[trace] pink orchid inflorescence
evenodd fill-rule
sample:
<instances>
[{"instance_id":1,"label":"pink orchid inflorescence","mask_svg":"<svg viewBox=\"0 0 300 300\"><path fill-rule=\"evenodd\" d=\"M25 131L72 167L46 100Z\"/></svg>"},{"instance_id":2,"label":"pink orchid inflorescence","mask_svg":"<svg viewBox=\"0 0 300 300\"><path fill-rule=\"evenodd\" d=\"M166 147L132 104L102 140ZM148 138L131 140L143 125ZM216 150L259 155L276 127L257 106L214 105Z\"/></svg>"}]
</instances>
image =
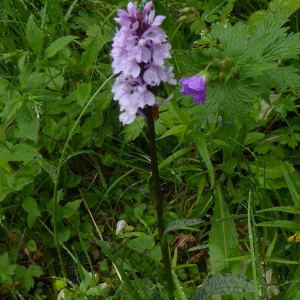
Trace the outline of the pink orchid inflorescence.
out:
<instances>
[{"instance_id":1,"label":"pink orchid inflorescence","mask_svg":"<svg viewBox=\"0 0 300 300\"><path fill-rule=\"evenodd\" d=\"M155 17L155 12L150 10L152 6L152 1L146 3L143 10L138 10L136 3L128 2L127 11L120 9L117 10L118 17L114 19L121 27L116 33L113 42L111 54L113 61L112 66L114 75L122 72L117 78L112 88L114 95L114 100L118 101L122 112L119 118L123 125L132 123L135 119L138 110L155 104L155 95L151 91L151 87L159 86L161 82L166 82L170 84L176 84L173 73L173 66L164 66L164 59L171 58L170 52L171 46L167 41L167 36L160 26L166 17L160 15Z\"/></svg>"}]
</instances>

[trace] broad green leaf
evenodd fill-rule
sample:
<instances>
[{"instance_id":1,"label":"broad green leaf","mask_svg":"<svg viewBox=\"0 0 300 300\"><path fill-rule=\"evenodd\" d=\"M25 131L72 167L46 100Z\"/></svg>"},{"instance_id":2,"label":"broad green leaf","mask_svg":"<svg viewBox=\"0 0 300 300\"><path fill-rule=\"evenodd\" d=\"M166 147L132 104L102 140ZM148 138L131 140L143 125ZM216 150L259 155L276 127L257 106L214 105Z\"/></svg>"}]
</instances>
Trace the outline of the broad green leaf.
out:
<instances>
[{"instance_id":1,"label":"broad green leaf","mask_svg":"<svg viewBox=\"0 0 300 300\"><path fill-rule=\"evenodd\" d=\"M0 155L0 167L2 167L6 172L10 172L11 168L7 161Z\"/></svg>"},{"instance_id":2,"label":"broad green leaf","mask_svg":"<svg viewBox=\"0 0 300 300\"><path fill-rule=\"evenodd\" d=\"M9 156L9 161L24 161L32 159L35 155L33 147L27 144L23 143L15 144L11 151L10 158Z\"/></svg>"},{"instance_id":3,"label":"broad green leaf","mask_svg":"<svg viewBox=\"0 0 300 300\"><path fill-rule=\"evenodd\" d=\"M266 261L269 262L281 263L286 264L292 264L299 265L300 263L298 261L290 260L283 259L275 257L266 257Z\"/></svg>"},{"instance_id":4,"label":"broad green leaf","mask_svg":"<svg viewBox=\"0 0 300 300\"><path fill-rule=\"evenodd\" d=\"M175 126L170 128L170 129L157 139L157 140L164 139L166 137L173 135L182 135L186 130L188 126L188 124L182 124Z\"/></svg>"},{"instance_id":5,"label":"broad green leaf","mask_svg":"<svg viewBox=\"0 0 300 300\"><path fill-rule=\"evenodd\" d=\"M14 130L14 134L16 138L23 139L29 139L33 141L37 144L38 140L38 134L40 123L40 119L32 105L25 105L22 110L18 113L15 119L16 121L17 126Z\"/></svg>"},{"instance_id":6,"label":"broad green leaf","mask_svg":"<svg viewBox=\"0 0 300 300\"><path fill-rule=\"evenodd\" d=\"M79 86L76 91L76 96L77 102L81 107L85 107L84 106L90 97L91 92L92 88L91 84L89 81L88 83L84 83Z\"/></svg>"},{"instance_id":7,"label":"broad green leaf","mask_svg":"<svg viewBox=\"0 0 300 300\"><path fill-rule=\"evenodd\" d=\"M34 148L34 150L36 154L36 158L41 167L49 174L53 182L57 181L56 180L56 173L55 166L54 166L41 157L41 156Z\"/></svg>"},{"instance_id":8,"label":"broad green leaf","mask_svg":"<svg viewBox=\"0 0 300 300\"><path fill-rule=\"evenodd\" d=\"M164 271L160 264L151 257L146 253L141 253L130 248L122 244L104 242L96 239L92 239L101 247L104 247L110 250L112 255L119 258L123 261L127 263L137 271L143 274L149 278L155 280L153 281L158 281L163 284L165 280L164 279Z\"/></svg>"},{"instance_id":9,"label":"broad green leaf","mask_svg":"<svg viewBox=\"0 0 300 300\"><path fill-rule=\"evenodd\" d=\"M209 175L211 188L214 187L214 172L212 163L210 159L210 155L207 149L207 146L205 140L204 134L200 131L199 131L193 135L193 139L197 147L198 151L204 162L208 170Z\"/></svg>"},{"instance_id":10,"label":"broad green leaf","mask_svg":"<svg viewBox=\"0 0 300 300\"><path fill-rule=\"evenodd\" d=\"M1 202L5 199L8 194L13 192L11 189L5 186L0 186L0 202Z\"/></svg>"},{"instance_id":11,"label":"broad green leaf","mask_svg":"<svg viewBox=\"0 0 300 300\"><path fill-rule=\"evenodd\" d=\"M39 277L44 274L43 269L42 271L42 267L36 265L33 265L29 266L28 270L30 271L31 275L35 277Z\"/></svg>"},{"instance_id":12,"label":"broad green leaf","mask_svg":"<svg viewBox=\"0 0 300 300\"><path fill-rule=\"evenodd\" d=\"M91 116L85 119L84 123L81 128L83 136L89 136L93 135L93 131L94 129L98 129L103 123L104 119L103 117L103 113L101 111L99 112L93 112Z\"/></svg>"},{"instance_id":13,"label":"broad green leaf","mask_svg":"<svg viewBox=\"0 0 300 300\"><path fill-rule=\"evenodd\" d=\"M286 165L284 163L280 161L266 162L253 161L255 162L248 162L248 164L250 168L253 173L259 176L262 176L266 178L274 179L278 178L283 177L283 175L282 166ZM248 166L245 162L241 162L239 166L243 169L248 170ZM287 168L288 168L290 172L294 172L295 171L292 165L290 164L286 164Z\"/></svg>"},{"instance_id":14,"label":"broad green leaf","mask_svg":"<svg viewBox=\"0 0 300 300\"><path fill-rule=\"evenodd\" d=\"M244 143L244 145L247 145L252 144L264 138L265 134L264 133L256 132L251 132L247 134L246 139Z\"/></svg>"},{"instance_id":15,"label":"broad green leaf","mask_svg":"<svg viewBox=\"0 0 300 300\"><path fill-rule=\"evenodd\" d=\"M23 199L22 205L23 209L28 213L28 226L31 227L32 227L35 222L36 218L41 216L41 213L38 206L37 202L32 198L29 197L24 200Z\"/></svg>"},{"instance_id":16,"label":"broad green leaf","mask_svg":"<svg viewBox=\"0 0 300 300\"><path fill-rule=\"evenodd\" d=\"M82 71L84 74L88 72L92 67L95 62L103 45L99 37L101 36L101 32L99 29L97 37L96 35L91 43L87 47L82 55L82 58L80 63L80 67Z\"/></svg>"},{"instance_id":17,"label":"broad green leaf","mask_svg":"<svg viewBox=\"0 0 300 300\"><path fill-rule=\"evenodd\" d=\"M251 35L254 29L258 23L262 21L266 21L269 13L267 10L258 10L251 14L246 23L249 27L248 31L249 35Z\"/></svg>"},{"instance_id":18,"label":"broad green leaf","mask_svg":"<svg viewBox=\"0 0 300 300\"><path fill-rule=\"evenodd\" d=\"M37 250L37 246L34 240L32 239L31 239L27 242L27 246L30 252L33 252Z\"/></svg>"},{"instance_id":19,"label":"broad green leaf","mask_svg":"<svg viewBox=\"0 0 300 300\"><path fill-rule=\"evenodd\" d=\"M213 203L213 196L211 192L209 192L200 198L200 199L198 203L193 209L192 214L189 216L192 218L202 217L205 216L205 215L212 205Z\"/></svg>"},{"instance_id":20,"label":"broad green leaf","mask_svg":"<svg viewBox=\"0 0 300 300\"><path fill-rule=\"evenodd\" d=\"M39 28L34 19L34 15L30 15L28 22L26 26L26 32L27 40L31 48L36 54L40 55L42 51L43 41L43 31Z\"/></svg>"},{"instance_id":21,"label":"broad green leaf","mask_svg":"<svg viewBox=\"0 0 300 300\"><path fill-rule=\"evenodd\" d=\"M188 299L184 292L184 291L183 287L174 270L172 270L172 274L173 280L175 284L177 291L179 295L179 299L183 300L187 300Z\"/></svg>"},{"instance_id":22,"label":"broad green leaf","mask_svg":"<svg viewBox=\"0 0 300 300\"><path fill-rule=\"evenodd\" d=\"M299 195L295 186L295 185L290 176L290 172L289 167L290 166L287 162L284 164L282 164L281 169L288 186L290 193L294 202L294 205L297 207L299 207L300 203L300 200Z\"/></svg>"},{"instance_id":23,"label":"broad green leaf","mask_svg":"<svg viewBox=\"0 0 300 300\"><path fill-rule=\"evenodd\" d=\"M58 237L59 241L64 243L65 242L69 240L70 236L70 229L68 227L64 226L62 222L58 222L57 231L58 229Z\"/></svg>"},{"instance_id":24,"label":"broad green leaf","mask_svg":"<svg viewBox=\"0 0 300 300\"><path fill-rule=\"evenodd\" d=\"M155 242L153 237L148 235L144 235L146 236L141 236L135 239L130 241L127 245L128 247L137 251L138 252L142 253L145 251L149 251L155 246Z\"/></svg>"},{"instance_id":25,"label":"broad green leaf","mask_svg":"<svg viewBox=\"0 0 300 300\"><path fill-rule=\"evenodd\" d=\"M21 280L22 285L25 289L26 293L27 292L34 286L34 281L29 269L24 268L26 269L23 272L23 276Z\"/></svg>"},{"instance_id":26,"label":"broad green leaf","mask_svg":"<svg viewBox=\"0 0 300 300\"><path fill-rule=\"evenodd\" d=\"M61 91L62 88L64 84L64 78L61 71L57 69L52 67L48 67L47 72L48 70L51 79L52 79L48 84L47 86L52 89L56 91Z\"/></svg>"},{"instance_id":27,"label":"broad green leaf","mask_svg":"<svg viewBox=\"0 0 300 300\"><path fill-rule=\"evenodd\" d=\"M270 208L257 211L256 213L258 213L266 211L277 211L289 213L296 214L300 214L300 208L295 207L291 206L282 206L278 207L272 207Z\"/></svg>"},{"instance_id":28,"label":"broad green leaf","mask_svg":"<svg viewBox=\"0 0 300 300\"><path fill-rule=\"evenodd\" d=\"M300 222L296 221L278 220L273 221L263 222L256 224L256 226L261 227L270 227L283 228L292 230L297 231L299 231L300 226Z\"/></svg>"},{"instance_id":29,"label":"broad green leaf","mask_svg":"<svg viewBox=\"0 0 300 300\"><path fill-rule=\"evenodd\" d=\"M194 293L190 296L190 300L209 300L212 295L220 294L221 295L228 295L234 292L245 294L246 293L254 293L253 285L253 281L242 275L218 274L213 277L206 283L196 289Z\"/></svg>"},{"instance_id":30,"label":"broad green leaf","mask_svg":"<svg viewBox=\"0 0 300 300\"><path fill-rule=\"evenodd\" d=\"M23 90L24 93L28 93L29 94L33 92L38 89L43 89L51 79L51 77L46 73L32 72L29 76L27 80L24 85Z\"/></svg>"},{"instance_id":31,"label":"broad green leaf","mask_svg":"<svg viewBox=\"0 0 300 300\"><path fill-rule=\"evenodd\" d=\"M72 36L65 36L58 39L51 44L45 51L45 58L50 58L54 56L57 52L61 50L65 47L72 41L78 37L74 36L70 35Z\"/></svg>"},{"instance_id":32,"label":"broad green leaf","mask_svg":"<svg viewBox=\"0 0 300 300\"><path fill-rule=\"evenodd\" d=\"M13 276L15 274L15 270L16 270L17 266L16 264L12 264L10 263L8 253L6 252L5 254L0 256L0 279L2 275Z\"/></svg>"},{"instance_id":33,"label":"broad green leaf","mask_svg":"<svg viewBox=\"0 0 300 300\"><path fill-rule=\"evenodd\" d=\"M176 220L172 221L167 225L165 230L164 233L165 234L170 231L176 230L181 228L193 225L196 225L201 223L204 222L202 219L178 219L180 220Z\"/></svg>"},{"instance_id":34,"label":"broad green leaf","mask_svg":"<svg viewBox=\"0 0 300 300\"><path fill-rule=\"evenodd\" d=\"M217 274L223 272L227 272L231 271L232 263L228 262L219 262L219 260L225 260L229 258L236 257L240 255L239 250L238 252L239 247L238 236L235 224L233 220L228 220L221 222L212 222L211 229L209 233L209 247L211 267L213 274ZM223 218L229 217L230 215L227 205L224 199L223 193L220 182L218 182L216 188L214 195L215 200L215 204L213 212L212 221L219 220Z\"/></svg>"},{"instance_id":35,"label":"broad green leaf","mask_svg":"<svg viewBox=\"0 0 300 300\"><path fill-rule=\"evenodd\" d=\"M293 298L290 300L296 300L300 299L300 291L298 291L300 290L296 291L296 293L295 293ZM284 299L286 299L285 297Z\"/></svg>"},{"instance_id":36,"label":"broad green leaf","mask_svg":"<svg viewBox=\"0 0 300 300\"><path fill-rule=\"evenodd\" d=\"M83 200L75 200L75 201L67 203L64 207L61 208L62 212L63 219L64 218L68 218L72 216L79 208L82 201Z\"/></svg>"},{"instance_id":37,"label":"broad green leaf","mask_svg":"<svg viewBox=\"0 0 300 300\"><path fill-rule=\"evenodd\" d=\"M121 132L121 134L125 134L125 142L127 142L134 141L141 133L145 124L145 122L143 118L139 116L134 120L134 122L124 127L124 128Z\"/></svg>"},{"instance_id":38,"label":"broad green leaf","mask_svg":"<svg viewBox=\"0 0 300 300\"><path fill-rule=\"evenodd\" d=\"M300 0L274 0L268 3L271 11L273 12L280 11L286 11L290 14L291 14L300 8Z\"/></svg>"},{"instance_id":39,"label":"broad green leaf","mask_svg":"<svg viewBox=\"0 0 300 300\"><path fill-rule=\"evenodd\" d=\"M24 103L24 99L22 98L14 98L8 101L7 101L1 115L2 116L2 120L1 124L3 128L9 124L15 116L17 113L22 107Z\"/></svg>"},{"instance_id":40,"label":"broad green leaf","mask_svg":"<svg viewBox=\"0 0 300 300\"><path fill-rule=\"evenodd\" d=\"M187 153L188 152L189 152L194 148L188 147L184 148L183 148L177 151L171 155L162 162L159 164L158 169L160 170L173 161L179 157L180 157Z\"/></svg>"}]
</instances>

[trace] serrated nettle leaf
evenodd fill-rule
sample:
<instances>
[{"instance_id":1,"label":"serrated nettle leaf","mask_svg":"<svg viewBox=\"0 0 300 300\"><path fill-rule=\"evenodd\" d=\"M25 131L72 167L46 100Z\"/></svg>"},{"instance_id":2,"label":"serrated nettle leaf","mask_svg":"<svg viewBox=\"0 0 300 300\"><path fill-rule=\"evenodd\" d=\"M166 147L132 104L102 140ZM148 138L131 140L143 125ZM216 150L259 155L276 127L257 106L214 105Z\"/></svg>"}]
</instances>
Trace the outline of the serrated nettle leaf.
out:
<instances>
[{"instance_id":1,"label":"serrated nettle leaf","mask_svg":"<svg viewBox=\"0 0 300 300\"><path fill-rule=\"evenodd\" d=\"M253 281L242 275L221 274L217 274L207 282L201 286L196 289L194 293L190 296L190 300L209 300L212 295L220 294L221 295L228 295L234 292L245 294L246 293L253 293L254 291L253 285Z\"/></svg>"},{"instance_id":2,"label":"serrated nettle leaf","mask_svg":"<svg viewBox=\"0 0 300 300\"><path fill-rule=\"evenodd\" d=\"M237 233L235 224L233 220L227 220L222 222L213 222L209 234L209 247L211 267L212 273L217 274L223 272L227 272L231 271L232 262L220 262L220 260L225 260L229 258L235 257L240 255L239 250L238 234ZM220 182L218 182L216 188L214 195L215 200L215 204L213 212L212 221L215 221L220 219L225 218L230 216L229 210L226 203L224 199L223 192Z\"/></svg>"},{"instance_id":3,"label":"serrated nettle leaf","mask_svg":"<svg viewBox=\"0 0 300 300\"><path fill-rule=\"evenodd\" d=\"M54 56L57 52L61 50L65 47L72 41L78 38L78 37L70 35L71 36L65 36L58 39L51 44L45 51L45 58L50 58Z\"/></svg>"},{"instance_id":4,"label":"serrated nettle leaf","mask_svg":"<svg viewBox=\"0 0 300 300\"><path fill-rule=\"evenodd\" d=\"M29 45L34 52L39 55L42 53L43 36L43 32L36 23L33 15L30 15L28 22L26 26L26 34Z\"/></svg>"},{"instance_id":5,"label":"serrated nettle leaf","mask_svg":"<svg viewBox=\"0 0 300 300\"><path fill-rule=\"evenodd\" d=\"M184 227L196 225L201 223L204 222L202 219L178 219L180 220L176 220L172 221L167 225L165 230L164 233L165 234L170 231L176 230Z\"/></svg>"},{"instance_id":6,"label":"serrated nettle leaf","mask_svg":"<svg viewBox=\"0 0 300 300\"><path fill-rule=\"evenodd\" d=\"M74 213L74 212L78 210L82 201L83 200L75 200L75 201L67 203L64 207L61 208L62 212L62 214L63 218L67 218L71 217Z\"/></svg>"},{"instance_id":7,"label":"serrated nettle leaf","mask_svg":"<svg viewBox=\"0 0 300 300\"><path fill-rule=\"evenodd\" d=\"M84 83L79 86L78 87L76 91L76 95L77 103L82 107L84 106L90 97L91 92L92 88L92 86L90 82L86 83Z\"/></svg>"}]
</instances>

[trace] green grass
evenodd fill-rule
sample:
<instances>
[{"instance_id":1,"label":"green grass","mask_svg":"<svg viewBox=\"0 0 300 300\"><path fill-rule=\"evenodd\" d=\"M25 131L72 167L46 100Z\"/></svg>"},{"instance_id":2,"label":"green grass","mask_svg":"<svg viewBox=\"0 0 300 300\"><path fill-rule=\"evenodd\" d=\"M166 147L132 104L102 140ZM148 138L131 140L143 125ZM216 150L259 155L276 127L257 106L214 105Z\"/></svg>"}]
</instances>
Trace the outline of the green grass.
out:
<instances>
[{"instance_id":1,"label":"green grass","mask_svg":"<svg viewBox=\"0 0 300 300\"><path fill-rule=\"evenodd\" d=\"M110 52L116 26L114 19L117 7L124 7L126 3L86 1L31 1L5 0L0 3L2 15L0 22L0 211L1 228L0 247L0 299L55 299L63 287L69 299L168 299L167 291L163 278L160 242L150 163L147 125L141 116L135 122L123 128L118 119L119 110L111 92L113 81ZM166 234L170 252L176 299L194 299L197 288L213 277L216 286L223 273L235 275L229 278L238 286L245 276L253 281L253 292L242 294L226 290L219 299L266 299L271 290L280 292L278 299L290 300L299 295L299 179L300 152L297 146L300 140L299 105L299 12L296 6L285 20L280 0L271 23L274 33L260 24L260 34L255 41L244 24L249 24L253 30L258 23L257 11L271 9L275 2L259 1L211 1L203 2L154 1L157 14L165 14L167 18L163 26L171 41L173 52L169 64L173 65L177 80L197 73L209 66L210 79L205 106L197 106L190 98L180 94L179 87L163 86L158 95L163 99L174 93L172 100L160 107L160 117L155 123L158 164L164 201L164 219L166 226L172 222L174 227ZM177 22L182 8L195 5L195 9L180 26ZM120 235L114 235L118 220L125 220L128 225ZM234 79L230 71L233 65L239 67L240 79ZM219 75L222 64L227 77L224 83L220 82ZM261 103L260 99L268 100L271 91L275 95L273 104ZM202 223L186 223L182 219L203 219ZM295 36L284 36L284 27ZM265 273L273 275L266 280ZM278 53L271 52L277 47Z\"/></svg>"}]
</instances>

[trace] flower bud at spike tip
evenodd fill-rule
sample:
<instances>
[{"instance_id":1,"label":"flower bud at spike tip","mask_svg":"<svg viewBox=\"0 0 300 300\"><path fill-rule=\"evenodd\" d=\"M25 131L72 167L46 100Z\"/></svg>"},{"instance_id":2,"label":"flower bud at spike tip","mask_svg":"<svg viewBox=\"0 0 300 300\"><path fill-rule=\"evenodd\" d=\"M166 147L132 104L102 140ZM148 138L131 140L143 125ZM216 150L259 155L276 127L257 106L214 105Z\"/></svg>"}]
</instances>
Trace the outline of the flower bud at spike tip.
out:
<instances>
[{"instance_id":1,"label":"flower bud at spike tip","mask_svg":"<svg viewBox=\"0 0 300 300\"><path fill-rule=\"evenodd\" d=\"M238 67L232 67L231 72L232 70L232 74L234 78L239 79L240 77L240 72Z\"/></svg>"},{"instance_id":2,"label":"flower bud at spike tip","mask_svg":"<svg viewBox=\"0 0 300 300\"><path fill-rule=\"evenodd\" d=\"M221 83L224 83L225 82L225 78L226 76L225 72L221 71L219 73L219 79Z\"/></svg>"},{"instance_id":3,"label":"flower bud at spike tip","mask_svg":"<svg viewBox=\"0 0 300 300\"><path fill-rule=\"evenodd\" d=\"M189 19L189 17L187 16L181 16L177 21L177 23L182 23Z\"/></svg>"}]
</instances>

